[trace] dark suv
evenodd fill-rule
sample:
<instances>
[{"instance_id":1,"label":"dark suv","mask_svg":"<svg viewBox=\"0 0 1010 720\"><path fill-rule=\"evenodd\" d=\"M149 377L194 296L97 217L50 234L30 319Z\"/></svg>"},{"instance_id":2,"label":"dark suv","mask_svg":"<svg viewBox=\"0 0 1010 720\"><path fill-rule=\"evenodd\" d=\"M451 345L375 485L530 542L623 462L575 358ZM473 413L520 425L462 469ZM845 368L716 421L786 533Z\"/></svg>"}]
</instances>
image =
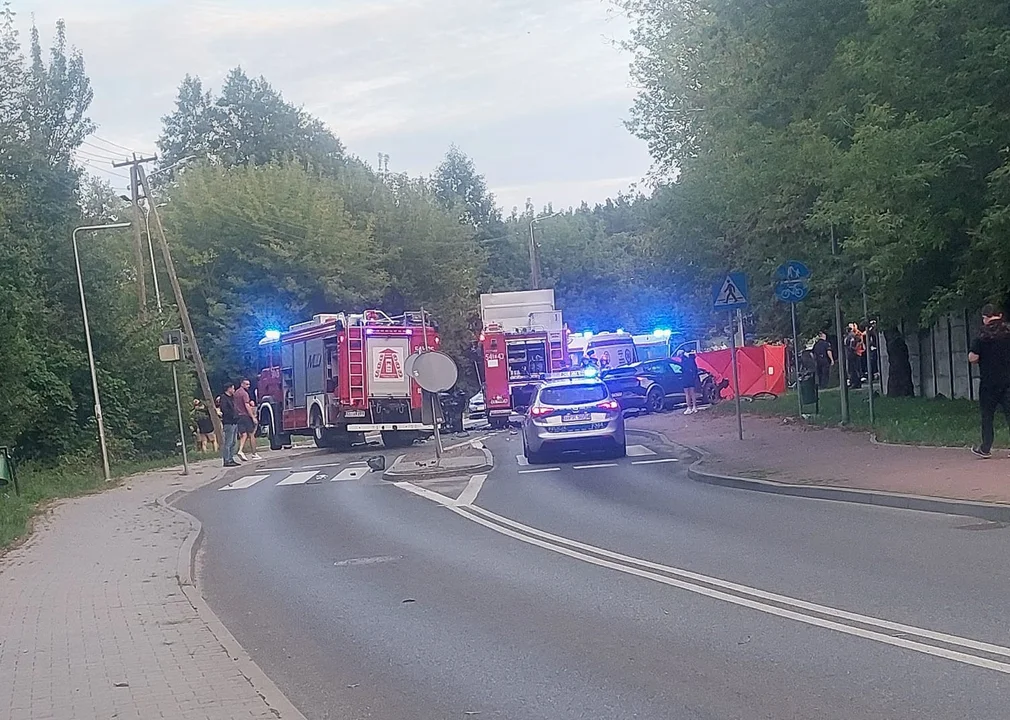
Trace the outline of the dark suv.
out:
<instances>
[{"instance_id":1,"label":"dark suv","mask_svg":"<svg viewBox=\"0 0 1010 720\"><path fill-rule=\"evenodd\" d=\"M684 400L684 392L683 369L678 358L667 358L640 362L604 371L601 378L610 390L611 395L621 406L623 410L639 410L647 412L659 412ZM699 371L699 381L698 396L700 403L711 403L716 395L716 387L713 379L707 372Z\"/></svg>"}]
</instances>

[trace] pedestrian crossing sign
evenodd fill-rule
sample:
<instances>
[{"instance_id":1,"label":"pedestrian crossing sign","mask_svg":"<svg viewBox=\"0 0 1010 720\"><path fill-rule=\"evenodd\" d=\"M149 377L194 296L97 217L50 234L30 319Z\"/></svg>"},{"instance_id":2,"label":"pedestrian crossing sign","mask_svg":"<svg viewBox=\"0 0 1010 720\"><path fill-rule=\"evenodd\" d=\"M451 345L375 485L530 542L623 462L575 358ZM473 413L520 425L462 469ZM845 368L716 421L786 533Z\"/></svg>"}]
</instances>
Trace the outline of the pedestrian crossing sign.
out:
<instances>
[{"instance_id":1,"label":"pedestrian crossing sign","mask_svg":"<svg viewBox=\"0 0 1010 720\"><path fill-rule=\"evenodd\" d=\"M729 273L721 283L715 286L713 296L713 309L718 310L730 310L744 308L749 305L747 296L748 292L746 276L741 272Z\"/></svg>"}]
</instances>

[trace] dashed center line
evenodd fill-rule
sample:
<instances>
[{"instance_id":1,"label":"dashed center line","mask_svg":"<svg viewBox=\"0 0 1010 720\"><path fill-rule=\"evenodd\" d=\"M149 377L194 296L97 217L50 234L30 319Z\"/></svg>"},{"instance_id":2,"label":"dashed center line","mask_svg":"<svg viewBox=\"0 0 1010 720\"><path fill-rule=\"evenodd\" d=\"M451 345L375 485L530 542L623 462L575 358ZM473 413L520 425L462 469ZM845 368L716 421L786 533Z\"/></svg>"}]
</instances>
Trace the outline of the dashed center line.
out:
<instances>
[{"instance_id":1,"label":"dashed center line","mask_svg":"<svg viewBox=\"0 0 1010 720\"><path fill-rule=\"evenodd\" d=\"M607 468L616 467L619 465L616 463L597 463L599 464L581 465L574 465L571 467L575 470L582 470L602 468Z\"/></svg>"},{"instance_id":2,"label":"dashed center line","mask_svg":"<svg viewBox=\"0 0 1010 720\"><path fill-rule=\"evenodd\" d=\"M518 471L518 474L533 474L538 473L557 472L562 469L559 467L552 467L548 468L541 468L522 470Z\"/></svg>"},{"instance_id":3,"label":"dashed center line","mask_svg":"<svg viewBox=\"0 0 1010 720\"><path fill-rule=\"evenodd\" d=\"M633 461L631 465L644 465L657 464L679 462L679 458L665 458L663 459L643 460L637 461Z\"/></svg>"}]
</instances>

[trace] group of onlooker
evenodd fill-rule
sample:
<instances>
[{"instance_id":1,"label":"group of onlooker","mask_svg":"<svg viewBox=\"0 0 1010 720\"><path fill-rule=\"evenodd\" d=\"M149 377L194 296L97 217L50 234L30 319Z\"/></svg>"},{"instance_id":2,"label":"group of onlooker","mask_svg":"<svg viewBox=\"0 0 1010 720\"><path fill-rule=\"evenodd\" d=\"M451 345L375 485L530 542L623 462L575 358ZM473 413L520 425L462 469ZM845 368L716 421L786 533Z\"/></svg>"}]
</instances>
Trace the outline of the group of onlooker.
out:
<instances>
[{"instance_id":1,"label":"group of onlooker","mask_svg":"<svg viewBox=\"0 0 1010 720\"><path fill-rule=\"evenodd\" d=\"M222 458L225 467L236 467L241 464L237 461L261 460L257 448L256 430L258 425L255 401L251 393L249 379L243 379L238 384L230 383L226 385L222 394L216 398L214 410L221 419L223 430ZM201 400L195 399L193 406L193 428L198 450L204 451L211 447L217 452L218 446L210 412Z\"/></svg>"}]
</instances>

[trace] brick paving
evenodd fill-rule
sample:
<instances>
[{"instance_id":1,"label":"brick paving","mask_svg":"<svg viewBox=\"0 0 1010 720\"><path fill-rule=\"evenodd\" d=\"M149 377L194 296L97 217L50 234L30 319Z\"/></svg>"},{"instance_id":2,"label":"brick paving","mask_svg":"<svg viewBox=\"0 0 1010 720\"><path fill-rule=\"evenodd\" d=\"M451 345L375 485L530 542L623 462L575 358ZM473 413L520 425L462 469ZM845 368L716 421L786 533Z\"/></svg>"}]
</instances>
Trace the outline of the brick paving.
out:
<instances>
[{"instance_id":1,"label":"brick paving","mask_svg":"<svg viewBox=\"0 0 1010 720\"><path fill-rule=\"evenodd\" d=\"M155 720L273 720L302 718L275 690L263 692L269 682L231 640L230 653L223 643L228 633L200 602L191 603L176 576L180 551L193 529L188 518L159 505L157 499L175 490L191 489L212 480L220 471L219 462L209 461L195 465L189 478L169 470L135 477L107 492L61 503L40 520L29 542L0 559L0 717L9 720Z\"/></svg>"},{"instance_id":2,"label":"brick paving","mask_svg":"<svg viewBox=\"0 0 1010 720\"><path fill-rule=\"evenodd\" d=\"M781 420L752 416L744 416L745 440L738 440L735 415L702 413L690 416L675 412L632 419L627 426L662 431L671 440L699 448L709 453L704 462L705 469L713 472L793 483L871 490L953 499L1010 504L1010 461L1005 452L996 452L991 460L979 460L967 450L884 445L872 443L867 433L804 424L784 424Z\"/></svg>"}]
</instances>

